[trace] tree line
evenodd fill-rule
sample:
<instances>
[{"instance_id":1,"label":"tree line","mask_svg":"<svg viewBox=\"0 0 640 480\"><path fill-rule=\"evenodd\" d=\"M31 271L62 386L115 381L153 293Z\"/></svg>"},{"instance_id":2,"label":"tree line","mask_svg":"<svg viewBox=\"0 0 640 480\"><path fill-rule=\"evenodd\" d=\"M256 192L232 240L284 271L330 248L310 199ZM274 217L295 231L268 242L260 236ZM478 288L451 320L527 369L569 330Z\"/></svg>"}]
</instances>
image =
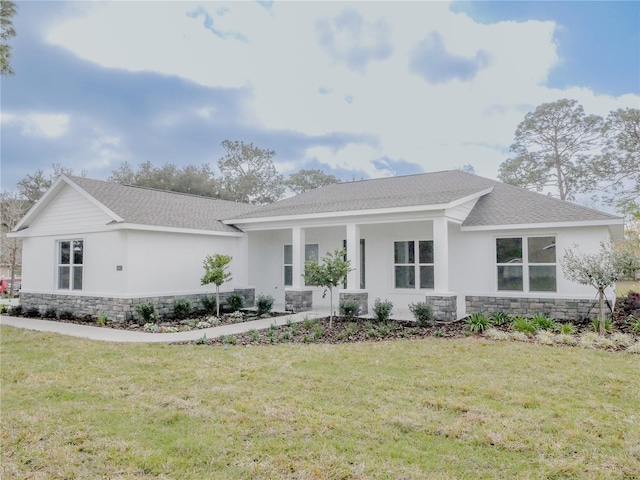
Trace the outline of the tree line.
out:
<instances>
[{"instance_id":1,"label":"tree line","mask_svg":"<svg viewBox=\"0 0 640 480\"><path fill-rule=\"evenodd\" d=\"M600 201L615 207L618 212L640 219L640 109L626 108L613 111L605 118L585 114L583 107L575 100L562 99L557 101L540 105L532 112L528 113L516 129L514 142L509 149L513 156L500 164L499 177L503 182L538 191L546 190L564 200L575 200L577 194L590 194L594 201Z\"/></svg>"}]
</instances>

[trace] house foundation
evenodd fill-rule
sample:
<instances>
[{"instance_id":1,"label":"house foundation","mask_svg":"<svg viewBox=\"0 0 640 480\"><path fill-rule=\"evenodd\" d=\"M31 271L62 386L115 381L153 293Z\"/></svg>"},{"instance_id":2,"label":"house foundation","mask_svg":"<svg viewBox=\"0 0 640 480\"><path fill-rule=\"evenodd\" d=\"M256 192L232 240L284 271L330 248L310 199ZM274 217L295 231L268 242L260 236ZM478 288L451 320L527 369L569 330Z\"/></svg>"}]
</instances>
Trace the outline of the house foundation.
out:
<instances>
[{"instance_id":1,"label":"house foundation","mask_svg":"<svg viewBox=\"0 0 640 480\"><path fill-rule=\"evenodd\" d=\"M562 320L572 320L598 317L598 306L596 300L578 299L536 298L510 297L480 296L466 296L466 313L470 314L482 312L490 315L499 312L516 315L531 316L541 313L547 316Z\"/></svg>"},{"instance_id":2,"label":"house foundation","mask_svg":"<svg viewBox=\"0 0 640 480\"><path fill-rule=\"evenodd\" d=\"M426 303L431 306L436 320L446 322L451 322L457 320L457 295L428 295L425 299Z\"/></svg>"},{"instance_id":3,"label":"house foundation","mask_svg":"<svg viewBox=\"0 0 640 480\"><path fill-rule=\"evenodd\" d=\"M285 309L288 311L298 312L311 310L313 305L313 294L312 290L305 290L287 289L285 292Z\"/></svg>"},{"instance_id":4,"label":"house foundation","mask_svg":"<svg viewBox=\"0 0 640 480\"><path fill-rule=\"evenodd\" d=\"M165 318L173 315L173 303L175 299L182 298L190 301L195 311L202 310L201 297L215 296L215 293L207 293L127 298L91 296L79 295L47 294L21 292L20 303L25 311L32 308L38 309L42 315L49 309L54 309L58 314L62 312L71 312L76 318L91 317L96 318L105 314L109 319L118 322L126 322L132 320L137 320L138 315L134 307L140 303L150 302L155 305L159 318ZM233 293L239 294L244 298L246 307L252 307L255 303L255 290L251 288L244 288L226 292L220 292L220 305L225 304L228 296Z\"/></svg>"}]
</instances>

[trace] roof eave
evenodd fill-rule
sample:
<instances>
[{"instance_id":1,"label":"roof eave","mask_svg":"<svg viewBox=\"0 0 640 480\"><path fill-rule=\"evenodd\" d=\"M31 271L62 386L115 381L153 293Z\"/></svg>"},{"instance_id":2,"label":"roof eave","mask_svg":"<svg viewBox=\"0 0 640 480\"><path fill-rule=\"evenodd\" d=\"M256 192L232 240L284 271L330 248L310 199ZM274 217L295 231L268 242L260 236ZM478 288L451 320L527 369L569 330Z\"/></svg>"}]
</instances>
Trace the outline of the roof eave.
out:
<instances>
[{"instance_id":1,"label":"roof eave","mask_svg":"<svg viewBox=\"0 0 640 480\"><path fill-rule=\"evenodd\" d=\"M613 218L611 219L574 221L533 223L493 225L483 225L465 226L464 223L461 227L461 231L484 231L507 230L514 230L538 228L553 228L576 227L603 226L613 226L617 225L624 226L624 218Z\"/></svg>"}]
</instances>

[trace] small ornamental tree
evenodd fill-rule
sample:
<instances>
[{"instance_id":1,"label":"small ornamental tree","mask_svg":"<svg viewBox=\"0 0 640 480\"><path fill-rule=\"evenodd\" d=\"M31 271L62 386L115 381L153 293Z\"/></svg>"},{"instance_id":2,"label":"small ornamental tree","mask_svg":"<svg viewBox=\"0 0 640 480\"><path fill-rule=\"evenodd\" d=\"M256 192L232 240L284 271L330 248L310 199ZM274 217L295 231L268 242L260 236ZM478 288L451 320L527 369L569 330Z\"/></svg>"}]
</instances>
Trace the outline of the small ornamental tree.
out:
<instances>
[{"instance_id":1,"label":"small ornamental tree","mask_svg":"<svg viewBox=\"0 0 640 480\"><path fill-rule=\"evenodd\" d=\"M570 280L585 285L590 285L597 289L599 298L599 326L600 334L605 335L605 317L604 290L612 285L623 276L626 262L629 260L625 254L615 250L610 243L601 242L599 253L589 254L579 252L576 245L566 250L563 259L563 274Z\"/></svg>"},{"instance_id":2,"label":"small ornamental tree","mask_svg":"<svg viewBox=\"0 0 640 480\"><path fill-rule=\"evenodd\" d=\"M232 258L231 256L219 254L213 255L215 256L207 255L203 263L205 273L201 279L201 284L206 285L212 283L216 284L216 314L218 317L220 313L219 288L225 281L232 279L231 273L227 270Z\"/></svg>"},{"instance_id":3,"label":"small ornamental tree","mask_svg":"<svg viewBox=\"0 0 640 480\"><path fill-rule=\"evenodd\" d=\"M304 276L306 285L314 285L324 287L323 298L328 290L330 294L330 328L332 328L333 312L333 289L344 282L345 277L351 269L349 260L344 260L346 253L346 249L336 249L333 253L329 252L322 258L320 263L314 258L305 262L305 271Z\"/></svg>"}]
</instances>

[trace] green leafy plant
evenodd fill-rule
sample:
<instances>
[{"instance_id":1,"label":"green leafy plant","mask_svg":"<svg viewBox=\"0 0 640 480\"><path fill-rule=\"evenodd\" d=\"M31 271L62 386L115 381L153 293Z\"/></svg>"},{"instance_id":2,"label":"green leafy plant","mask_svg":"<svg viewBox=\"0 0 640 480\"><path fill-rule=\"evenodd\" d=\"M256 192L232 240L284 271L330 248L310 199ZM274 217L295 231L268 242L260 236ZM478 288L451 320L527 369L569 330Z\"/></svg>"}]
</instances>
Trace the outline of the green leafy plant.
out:
<instances>
[{"instance_id":1,"label":"green leafy plant","mask_svg":"<svg viewBox=\"0 0 640 480\"><path fill-rule=\"evenodd\" d=\"M8 312L8 309L6 305L4 304L0 304L0 314L4 314Z\"/></svg>"},{"instance_id":2,"label":"green leafy plant","mask_svg":"<svg viewBox=\"0 0 640 480\"><path fill-rule=\"evenodd\" d=\"M575 333L576 331L576 326L569 322L565 323L561 323L556 325L556 328L560 334L565 335L571 335Z\"/></svg>"},{"instance_id":3,"label":"green leafy plant","mask_svg":"<svg viewBox=\"0 0 640 480\"><path fill-rule=\"evenodd\" d=\"M226 302L234 313L238 311L244 307L244 298L242 295L235 293L231 293L226 297Z\"/></svg>"},{"instance_id":4,"label":"green leafy plant","mask_svg":"<svg viewBox=\"0 0 640 480\"><path fill-rule=\"evenodd\" d=\"M208 314L212 314L216 312L217 310L217 302L215 297L213 296L205 295L200 298L200 301L202 305L204 311Z\"/></svg>"},{"instance_id":5,"label":"green leafy plant","mask_svg":"<svg viewBox=\"0 0 640 480\"><path fill-rule=\"evenodd\" d=\"M28 307L24 312L24 316L31 318L41 317L40 316L40 312L38 308L32 307Z\"/></svg>"},{"instance_id":6,"label":"green leafy plant","mask_svg":"<svg viewBox=\"0 0 640 480\"><path fill-rule=\"evenodd\" d=\"M55 308L51 307L50 307L48 308L47 308L42 316L45 318L52 319L57 317L57 312Z\"/></svg>"},{"instance_id":7,"label":"green leafy plant","mask_svg":"<svg viewBox=\"0 0 640 480\"><path fill-rule=\"evenodd\" d=\"M534 333L536 329L531 320L527 318L522 316L517 316L519 317L515 317L511 323L510 328L515 331L529 335Z\"/></svg>"},{"instance_id":8,"label":"green leafy plant","mask_svg":"<svg viewBox=\"0 0 640 480\"><path fill-rule=\"evenodd\" d=\"M634 316L634 320L635 320L632 324L632 330L637 333L640 333L640 318L635 318Z\"/></svg>"},{"instance_id":9,"label":"green leafy plant","mask_svg":"<svg viewBox=\"0 0 640 480\"><path fill-rule=\"evenodd\" d=\"M204 333L203 336L196 340L196 344L199 345L203 345L207 343L207 340L206 333Z\"/></svg>"},{"instance_id":10,"label":"green leafy plant","mask_svg":"<svg viewBox=\"0 0 640 480\"><path fill-rule=\"evenodd\" d=\"M359 302L354 299L346 299L341 302L339 307L341 315L343 315L349 318L352 318L357 315L359 307Z\"/></svg>"},{"instance_id":11,"label":"green leafy plant","mask_svg":"<svg viewBox=\"0 0 640 480\"><path fill-rule=\"evenodd\" d=\"M97 317L97 319L96 323L100 326L105 326L108 320L108 315L106 314L102 314Z\"/></svg>"},{"instance_id":12,"label":"green leafy plant","mask_svg":"<svg viewBox=\"0 0 640 480\"><path fill-rule=\"evenodd\" d=\"M431 306L425 302L417 302L409 305L409 308L419 326L426 326L430 324L434 321L434 317L433 310Z\"/></svg>"},{"instance_id":13,"label":"green leafy plant","mask_svg":"<svg viewBox=\"0 0 640 480\"><path fill-rule=\"evenodd\" d=\"M220 316L219 308L220 304L219 297L219 287L225 282L232 279L232 275L228 271L229 265L232 260L231 256L219 254L216 254L212 256L208 254L203 262L205 273L201 279L201 284L204 285L214 283L216 287L216 315Z\"/></svg>"},{"instance_id":14,"label":"green leafy plant","mask_svg":"<svg viewBox=\"0 0 640 480\"><path fill-rule=\"evenodd\" d=\"M173 301L173 313L175 318L179 319L183 319L187 317L191 314L192 310L192 305L190 301L184 298L175 298Z\"/></svg>"},{"instance_id":15,"label":"green leafy plant","mask_svg":"<svg viewBox=\"0 0 640 480\"><path fill-rule=\"evenodd\" d=\"M485 314L480 312L476 312L469 316L467 320L467 328L470 332L475 333L482 333L488 328L490 324L489 320Z\"/></svg>"},{"instance_id":16,"label":"green leafy plant","mask_svg":"<svg viewBox=\"0 0 640 480\"><path fill-rule=\"evenodd\" d=\"M15 305L11 307L11 314L15 316L20 316L22 313L23 308L22 305Z\"/></svg>"},{"instance_id":17,"label":"green leafy plant","mask_svg":"<svg viewBox=\"0 0 640 480\"><path fill-rule=\"evenodd\" d=\"M265 295L261 294L256 297L256 303L257 311L258 315L263 315L268 313L272 310L275 299L270 295Z\"/></svg>"},{"instance_id":18,"label":"green leafy plant","mask_svg":"<svg viewBox=\"0 0 640 480\"><path fill-rule=\"evenodd\" d=\"M491 324L497 326L501 326L505 325L509 323L510 319L509 315L503 312L495 312L491 317Z\"/></svg>"},{"instance_id":19,"label":"green leafy plant","mask_svg":"<svg viewBox=\"0 0 640 480\"><path fill-rule=\"evenodd\" d=\"M228 335L224 337L223 338L223 343L226 345L235 345L236 343L236 337L232 335Z\"/></svg>"},{"instance_id":20,"label":"green leafy plant","mask_svg":"<svg viewBox=\"0 0 640 480\"><path fill-rule=\"evenodd\" d=\"M388 300L382 300L376 297L373 308L375 318L379 322L387 322L390 318L393 307L393 303Z\"/></svg>"},{"instance_id":21,"label":"green leafy plant","mask_svg":"<svg viewBox=\"0 0 640 480\"><path fill-rule=\"evenodd\" d=\"M68 310L64 310L59 313L58 318L64 320L73 320L75 319L75 315L72 311Z\"/></svg>"},{"instance_id":22,"label":"green leafy plant","mask_svg":"<svg viewBox=\"0 0 640 480\"><path fill-rule=\"evenodd\" d=\"M611 332L612 322L610 317L608 317L604 319L604 324L602 327L600 318L593 318L592 321L592 326L594 330L594 331L599 332L602 336L602 332L609 333Z\"/></svg>"},{"instance_id":23,"label":"green leafy plant","mask_svg":"<svg viewBox=\"0 0 640 480\"><path fill-rule=\"evenodd\" d=\"M556 323L555 319L551 318L539 313L532 317L531 322L536 330L551 330L555 329Z\"/></svg>"},{"instance_id":24,"label":"green leafy plant","mask_svg":"<svg viewBox=\"0 0 640 480\"><path fill-rule=\"evenodd\" d=\"M320 324L316 324L313 329L313 338L317 340L321 338L324 334L324 329Z\"/></svg>"},{"instance_id":25,"label":"green leafy plant","mask_svg":"<svg viewBox=\"0 0 640 480\"><path fill-rule=\"evenodd\" d=\"M134 306L139 318L139 324L152 323L157 317L157 312L155 304L149 301L145 302L142 302Z\"/></svg>"},{"instance_id":26,"label":"green leafy plant","mask_svg":"<svg viewBox=\"0 0 640 480\"><path fill-rule=\"evenodd\" d=\"M252 329L248 331L248 334L251 340L255 342L256 341L259 339L259 334L257 330L253 329Z\"/></svg>"}]
</instances>

